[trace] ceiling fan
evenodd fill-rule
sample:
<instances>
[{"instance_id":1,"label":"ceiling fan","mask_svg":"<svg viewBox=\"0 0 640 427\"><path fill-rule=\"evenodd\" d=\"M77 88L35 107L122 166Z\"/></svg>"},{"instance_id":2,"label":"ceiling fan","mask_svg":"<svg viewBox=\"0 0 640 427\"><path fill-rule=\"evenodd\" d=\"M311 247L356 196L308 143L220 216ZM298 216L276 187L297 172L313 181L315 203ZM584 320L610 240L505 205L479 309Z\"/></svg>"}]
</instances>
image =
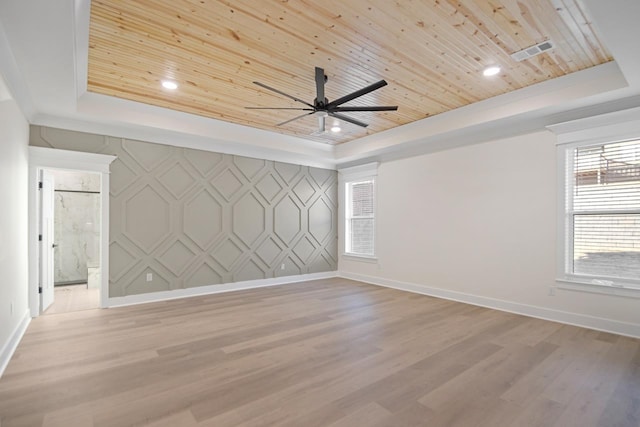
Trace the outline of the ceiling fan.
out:
<instances>
[{"instance_id":1,"label":"ceiling fan","mask_svg":"<svg viewBox=\"0 0 640 427\"><path fill-rule=\"evenodd\" d=\"M276 126L281 126L310 115L314 115L318 116L319 128L314 134L325 133L325 119L329 116L366 128L368 124L344 115L341 113L348 112L365 112L388 111L396 111L399 106L341 106L345 103L374 91L387 85L386 81L382 80L330 102L325 96L325 84L328 80L322 68L315 67L316 98L310 103L259 82L255 81L253 83L261 87L291 99L306 106L305 108L255 107L244 107L248 109L283 110L292 110L305 111L305 113L283 122L277 124Z\"/></svg>"}]
</instances>

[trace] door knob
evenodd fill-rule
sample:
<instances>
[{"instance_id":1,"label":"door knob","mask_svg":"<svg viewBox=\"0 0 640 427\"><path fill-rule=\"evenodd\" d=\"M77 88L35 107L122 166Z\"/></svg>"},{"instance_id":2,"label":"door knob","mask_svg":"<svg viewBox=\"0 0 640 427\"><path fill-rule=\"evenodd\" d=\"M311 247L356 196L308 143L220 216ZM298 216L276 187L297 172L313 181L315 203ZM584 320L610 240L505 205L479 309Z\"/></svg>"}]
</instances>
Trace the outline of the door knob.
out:
<instances>
[{"instance_id":1,"label":"door knob","mask_svg":"<svg viewBox=\"0 0 640 427\"><path fill-rule=\"evenodd\" d=\"M52 248L54 248L54 249L58 247L58 244L54 244L56 243L52 244Z\"/></svg>"}]
</instances>

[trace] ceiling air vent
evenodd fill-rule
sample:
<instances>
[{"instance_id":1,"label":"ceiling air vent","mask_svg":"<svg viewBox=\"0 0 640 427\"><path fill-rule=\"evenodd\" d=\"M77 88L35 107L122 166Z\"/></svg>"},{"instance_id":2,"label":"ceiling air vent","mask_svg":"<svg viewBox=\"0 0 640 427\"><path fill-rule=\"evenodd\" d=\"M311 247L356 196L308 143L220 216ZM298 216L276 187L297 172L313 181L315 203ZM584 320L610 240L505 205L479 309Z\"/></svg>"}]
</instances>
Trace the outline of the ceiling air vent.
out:
<instances>
[{"instance_id":1,"label":"ceiling air vent","mask_svg":"<svg viewBox=\"0 0 640 427\"><path fill-rule=\"evenodd\" d=\"M543 42L538 44L514 53L510 55L514 60L518 62L531 58L554 48L553 42L549 40Z\"/></svg>"}]
</instances>

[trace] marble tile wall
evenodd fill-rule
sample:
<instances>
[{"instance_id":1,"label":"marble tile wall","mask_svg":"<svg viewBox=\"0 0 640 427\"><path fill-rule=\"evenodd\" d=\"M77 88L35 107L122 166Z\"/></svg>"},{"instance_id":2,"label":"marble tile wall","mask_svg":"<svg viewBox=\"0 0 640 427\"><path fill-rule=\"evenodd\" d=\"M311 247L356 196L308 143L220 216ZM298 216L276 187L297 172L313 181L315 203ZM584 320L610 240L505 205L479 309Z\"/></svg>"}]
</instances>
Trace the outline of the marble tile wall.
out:
<instances>
[{"instance_id":1,"label":"marble tile wall","mask_svg":"<svg viewBox=\"0 0 640 427\"><path fill-rule=\"evenodd\" d=\"M56 170L52 171L55 177L55 189L59 191L64 190L78 191L99 192L100 190L100 175L96 173L88 173L72 171Z\"/></svg>"},{"instance_id":2,"label":"marble tile wall","mask_svg":"<svg viewBox=\"0 0 640 427\"><path fill-rule=\"evenodd\" d=\"M99 267L99 237L100 219L99 214L100 192L100 176L96 174L65 171L51 171L54 176L55 198L54 210L55 242L58 245L54 253L54 280L55 284L61 284L87 281L87 266Z\"/></svg>"}]
</instances>

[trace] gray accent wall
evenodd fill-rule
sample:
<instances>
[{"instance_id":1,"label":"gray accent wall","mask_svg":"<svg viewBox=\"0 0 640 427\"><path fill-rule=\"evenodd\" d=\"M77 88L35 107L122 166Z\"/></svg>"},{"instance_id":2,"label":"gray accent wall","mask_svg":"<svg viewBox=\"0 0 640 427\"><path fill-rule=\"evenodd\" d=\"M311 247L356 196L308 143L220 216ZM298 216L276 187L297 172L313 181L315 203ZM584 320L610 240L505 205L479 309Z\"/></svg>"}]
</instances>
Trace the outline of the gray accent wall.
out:
<instances>
[{"instance_id":1,"label":"gray accent wall","mask_svg":"<svg viewBox=\"0 0 640 427\"><path fill-rule=\"evenodd\" d=\"M110 185L110 246L109 296L114 297L242 281L337 270L337 171L271 161L38 126L31 126L30 145L43 147L115 155L119 157L111 164ZM150 272L153 280L146 281Z\"/></svg>"}]
</instances>

